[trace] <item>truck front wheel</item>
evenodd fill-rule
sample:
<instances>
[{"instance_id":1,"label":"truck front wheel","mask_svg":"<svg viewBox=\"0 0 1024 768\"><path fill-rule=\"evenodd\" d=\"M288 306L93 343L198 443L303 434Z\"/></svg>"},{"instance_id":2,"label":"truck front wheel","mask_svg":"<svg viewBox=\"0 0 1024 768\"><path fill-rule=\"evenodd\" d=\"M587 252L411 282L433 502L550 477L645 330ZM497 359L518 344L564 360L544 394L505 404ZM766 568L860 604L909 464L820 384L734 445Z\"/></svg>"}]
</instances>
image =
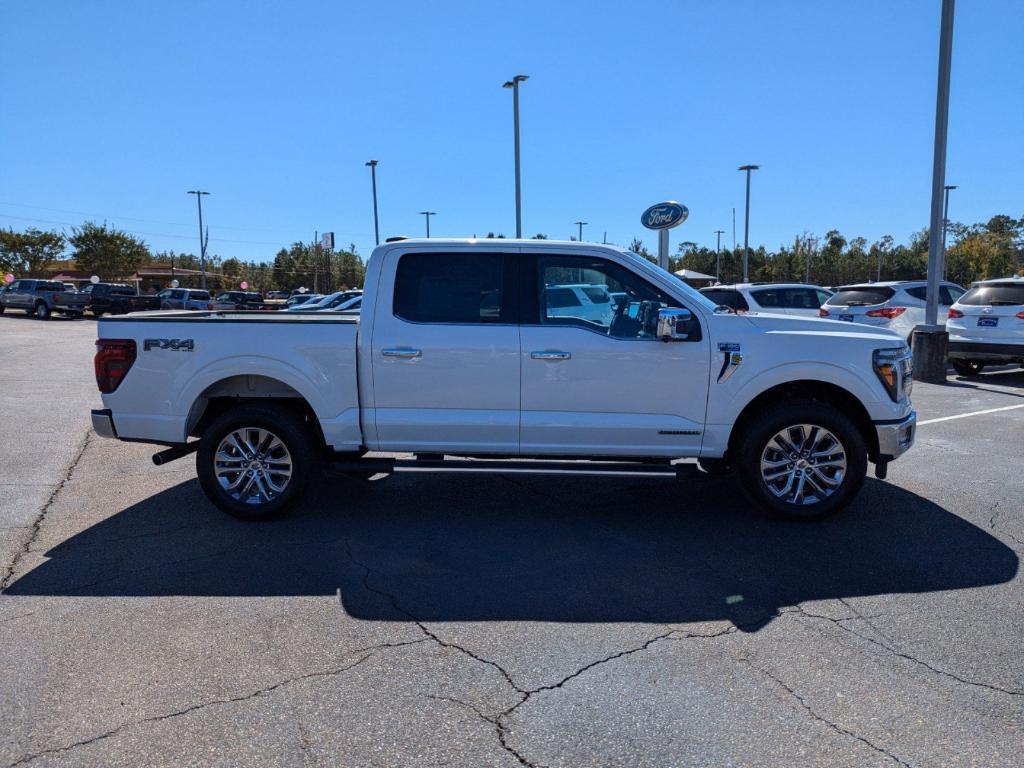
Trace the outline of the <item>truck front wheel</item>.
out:
<instances>
[{"instance_id":1,"label":"truck front wheel","mask_svg":"<svg viewBox=\"0 0 1024 768\"><path fill-rule=\"evenodd\" d=\"M863 438L854 423L836 408L819 402L802 401L768 409L756 418L736 441L737 469L742 486L749 497L762 508L778 516L793 519L819 519L837 511L849 503L859 490L866 475L867 457Z\"/></svg>"},{"instance_id":2,"label":"truck front wheel","mask_svg":"<svg viewBox=\"0 0 1024 768\"><path fill-rule=\"evenodd\" d=\"M201 486L209 499L220 509L230 515L245 520L266 520L284 513L300 499L311 476L316 474L320 460L313 433L300 416L290 409L255 405L242 405L226 412L214 420L203 434L196 458L197 472Z\"/></svg>"}]
</instances>

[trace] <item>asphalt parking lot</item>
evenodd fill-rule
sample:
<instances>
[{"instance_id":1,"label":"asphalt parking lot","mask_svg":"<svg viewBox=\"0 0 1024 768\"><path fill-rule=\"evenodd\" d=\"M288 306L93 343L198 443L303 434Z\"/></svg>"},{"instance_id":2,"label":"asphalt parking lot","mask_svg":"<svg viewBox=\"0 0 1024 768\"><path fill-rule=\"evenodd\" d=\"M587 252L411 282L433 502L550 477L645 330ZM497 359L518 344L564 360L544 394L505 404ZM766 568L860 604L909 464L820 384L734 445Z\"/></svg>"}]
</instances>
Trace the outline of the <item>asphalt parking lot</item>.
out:
<instances>
[{"instance_id":1,"label":"asphalt parking lot","mask_svg":"<svg viewBox=\"0 0 1024 768\"><path fill-rule=\"evenodd\" d=\"M1024 587L1018 561L1024 549L1024 370L1003 370L938 386L914 385L920 426L915 450L891 465L888 482L869 479L853 507L828 521L807 525L771 522L750 511L729 480L566 479L406 474L365 482L331 474L288 519L253 526L228 518L205 502L190 458L154 468L149 447L90 437L87 411L99 403L91 370L93 321L38 321L8 312L0 318L0 389L4 409L0 459L0 765L207 766L1020 766L1024 731Z\"/></svg>"}]
</instances>

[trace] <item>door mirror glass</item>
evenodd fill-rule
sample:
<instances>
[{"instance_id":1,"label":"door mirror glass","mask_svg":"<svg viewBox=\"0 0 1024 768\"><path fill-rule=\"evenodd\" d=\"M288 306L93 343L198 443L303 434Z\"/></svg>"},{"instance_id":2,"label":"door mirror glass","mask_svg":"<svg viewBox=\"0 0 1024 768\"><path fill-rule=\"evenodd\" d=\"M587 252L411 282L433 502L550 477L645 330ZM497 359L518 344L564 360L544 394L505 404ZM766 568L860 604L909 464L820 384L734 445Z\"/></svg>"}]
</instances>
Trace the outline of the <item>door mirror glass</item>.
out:
<instances>
[{"instance_id":1,"label":"door mirror glass","mask_svg":"<svg viewBox=\"0 0 1024 768\"><path fill-rule=\"evenodd\" d=\"M682 341L689 339L693 317L690 310L683 308L663 308L658 311L657 328L657 339L664 341Z\"/></svg>"}]
</instances>

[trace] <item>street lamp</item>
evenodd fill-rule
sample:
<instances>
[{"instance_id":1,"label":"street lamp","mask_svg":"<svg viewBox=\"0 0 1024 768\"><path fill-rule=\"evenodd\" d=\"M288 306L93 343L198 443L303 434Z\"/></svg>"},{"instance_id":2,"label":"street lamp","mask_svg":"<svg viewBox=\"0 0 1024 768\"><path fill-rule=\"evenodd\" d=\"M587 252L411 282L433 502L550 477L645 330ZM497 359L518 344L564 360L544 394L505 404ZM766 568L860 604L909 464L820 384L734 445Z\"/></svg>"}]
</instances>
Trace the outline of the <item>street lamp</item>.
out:
<instances>
[{"instance_id":1,"label":"street lamp","mask_svg":"<svg viewBox=\"0 0 1024 768\"><path fill-rule=\"evenodd\" d=\"M515 75L512 79L503 83L503 88L511 88L513 92L514 136L515 189L516 219L516 238L522 238L521 215L521 193L520 170L520 144L519 121L519 84L529 78L525 75Z\"/></svg>"},{"instance_id":2,"label":"street lamp","mask_svg":"<svg viewBox=\"0 0 1024 768\"><path fill-rule=\"evenodd\" d=\"M751 171L758 170L759 165L745 165L739 167L738 170L746 172L746 195L745 216L744 239L743 278L743 282L749 282L749 219L750 197L750 183Z\"/></svg>"},{"instance_id":3,"label":"street lamp","mask_svg":"<svg viewBox=\"0 0 1024 768\"><path fill-rule=\"evenodd\" d=\"M949 199L949 192L958 188L958 185L944 185L943 189L945 194L944 203L943 221L942 226L942 246L941 250L942 256L942 269L941 271L942 279L945 279L946 270L945 266L947 229L949 221L948 217Z\"/></svg>"},{"instance_id":4,"label":"street lamp","mask_svg":"<svg viewBox=\"0 0 1024 768\"><path fill-rule=\"evenodd\" d=\"M376 176L376 167L378 164L378 160L369 160L364 164L371 168L373 202L375 239L375 244L379 246L379 234L378 211L377 199Z\"/></svg>"},{"instance_id":5,"label":"street lamp","mask_svg":"<svg viewBox=\"0 0 1024 768\"><path fill-rule=\"evenodd\" d=\"M583 226L588 224L588 222L582 221L577 221L573 223L578 226L578 241L582 242L583 238L582 237Z\"/></svg>"},{"instance_id":6,"label":"street lamp","mask_svg":"<svg viewBox=\"0 0 1024 768\"><path fill-rule=\"evenodd\" d=\"M426 236L429 240L430 236L430 217L437 214L436 212L430 211L422 211L418 213L425 216L426 224Z\"/></svg>"},{"instance_id":7,"label":"street lamp","mask_svg":"<svg viewBox=\"0 0 1024 768\"><path fill-rule=\"evenodd\" d=\"M210 194L209 192L198 190L191 190L186 193L196 195L198 209L199 231L201 251L200 255L201 277L201 288L205 291L207 287L205 254L206 246L203 235L203 228L201 202L201 196Z\"/></svg>"},{"instance_id":8,"label":"street lamp","mask_svg":"<svg viewBox=\"0 0 1024 768\"><path fill-rule=\"evenodd\" d=\"M722 230L715 230L716 238L716 283L720 282L720 243L721 235L725 232Z\"/></svg>"}]
</instances>

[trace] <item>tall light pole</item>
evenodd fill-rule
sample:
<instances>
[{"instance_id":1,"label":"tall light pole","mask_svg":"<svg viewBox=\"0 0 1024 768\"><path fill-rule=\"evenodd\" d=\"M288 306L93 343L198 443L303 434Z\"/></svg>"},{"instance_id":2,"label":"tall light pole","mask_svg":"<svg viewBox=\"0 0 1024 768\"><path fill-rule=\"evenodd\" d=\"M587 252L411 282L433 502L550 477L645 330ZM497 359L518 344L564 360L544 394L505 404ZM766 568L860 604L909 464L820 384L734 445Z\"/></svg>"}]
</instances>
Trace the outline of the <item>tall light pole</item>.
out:
<instances>
[{"instance_id":1,"label":"tall light pole","mask_svg":"<svg viewBox=\"0 0 1024 768\"><path fill-rule=\"evenodd\" d=\"M578 226L578 241L582 242L583 238L582 236L583 226L587 225L589 222L581 221L577 221L573 223Z\"/></svg>"},{"instance_id":2,"label":"tall light pole","mask_svg":"<svg viewBox=\"0 0 1024 768\"><path fill-rule=\"evenodd\" d=\"M942 267L941 236L940 228L943 211L951 65L954 12L954 0L943 0L941 12L932 185L929 238L928 283L926 293L926 311L925 324L917 326L913 335L914 358L913 375L915 379L935 383L944 383L946 379L946 362L948 338L944 325L938 325L938 294Z\"/></svg>"},{"instance_id":3,"label":"tall light pole","mask_svg":"<svg viewBox=\"0 0 1024 768\"><path fill-rule=\"evenodd\" d=\"M515 189L516 219L516 238L522 238L521 213L521 189L520 166L520 142L519 119L519 84L529 78L525 75L516 75L511 79L503 84L503 88L511 88L513 92L514 136Z\"/></svg>"},{"instance_id":4,"label":"tall light pole","mask_svg":"<svg viewBox=\"0 0 1024 768\"><path fill-rule=\"evenodd\" d=\"M368 160L365 164L371 168L373 204L374 217L375 245L379 245L379 233L378 210L377 198L376 177L376 168L378 164L378 160Z\"/></svg>"},{"instance_id":5,"label":"tall light pole","mask_svg":"<svg viewBox=\"0 0 1024 768\"><path fill-rule=\"evenodd\" d=\"M203 234L203 227L201 201L202 195L209 195L209 192L198 190L191 190L186 193L196 195L198 210L200 243L201 249L200 257L201 275L201 288L205 291L207 287L206 274L206 264L205 259L206 245Z\"/></svg>"},{"instance_id":6,"label":"tall light pole","mask_svg":"<svg viewBox=\"0 0 1024 768\"><path fill-rule=\"evenodd\" d=\"M946 244L947 230L949 222L948 216L949 202L949 192L958 188L958 185L944 185L945 195L942 228L942 245L941 249L942 255L942 264L941 277L945 280L946 270L945 262L946 256Z\"/></svg>"},{"instance_id":7,"label":"tall light pole","mask_svg":"<svg viewBox=\"0 0 1024 768\"><path fill-rule=\"evenodd\" d=\"M430 237L430 217L437 214L436 212L430 211L422 211L418 213L425 216L426 224L426 238L429 239Z\"/></svg>"},{"instance_id":8,"label":"tall light pole","mask_svg":"<svg viewBox=\"0 0 1024 768\"><path fill-rule=\"evenodd\" d=\"M716 238L716 283L720 282L720 243L721 235L725 232L722 230L715 230Z\"/></svg>"},{"instance_id":9,"label":"tall light pole","mask_svg":"<svg viewBox=\"0 0 1024 768\"><path fill-rule=\"evenodd\" d=\"M744 240L743 277L743 282L749 282L749 220L750 198L750 185L751 171L758 170L759 165L745 165L739 167L738 170L746 172L746 192L745 215Z\"/></svg>"}]
</instances>

